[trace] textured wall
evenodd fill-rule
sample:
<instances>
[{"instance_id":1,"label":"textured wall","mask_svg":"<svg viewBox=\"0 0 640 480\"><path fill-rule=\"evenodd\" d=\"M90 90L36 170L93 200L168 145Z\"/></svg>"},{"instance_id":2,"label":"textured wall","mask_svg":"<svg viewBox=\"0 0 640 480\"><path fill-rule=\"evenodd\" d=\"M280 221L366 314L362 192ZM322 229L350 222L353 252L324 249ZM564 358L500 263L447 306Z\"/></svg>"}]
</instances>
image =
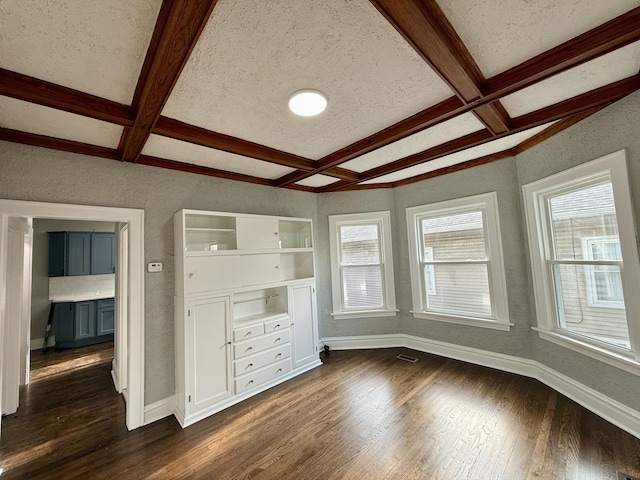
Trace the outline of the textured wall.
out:
<instances>
[{"instance_id":1,"label":"textured wall","mask_svg":"<svg viewBox=\"0 0 640 480\"><path fill-rule=\"evenodd\" d=\"M0 141L0 198L9 199L145 209L145 262L162 261L166 267L161 274L145 274L145 403L149 404L173 394L174 388L173 302L174 289L173 248L173 213L184 208L303 217L312 218L316 224L316 196L308 193L267 187L130 164L8 143Z\"/></svg>"},{"instance_id":2,"label":"textured wall","mask_svg":"<svg viewBox=\"0 0 640 480\"><path fill-rule=\"evenodd\" d=\"M395 215L393 204L393 191L389 189L322 194L318 195L318 221L315 226L318 233L318 241L316 245L317 257L317 283L320 294L318 300L318 313L321 337L386 334L399 332L400 322L400 316L359 319L343 319L337 320L330 316L333 311L332 297L328 215L335 214L344 214L383 211L390 211L391 215L392 241L394 252L394 274L396 293L398 299L398 259L396 253L395 237L393 233L397 228L397 219Z\"/></svg>"},{"instance_id":3,"label":"textured wall","mask_svg":"<svg viewBox=\"0 0 640 480\"><path fill-rule=\"evenodd\" d=\"M637 92L539 145L517 156L519 184L525 184L624 148L627 152L628 168L636 219L640 218L640 139L637 121L640 117L640 93ZM535 359L572 378L640 411L640 382L637 376L625 372L532 335L532 343ZM535 307L531 285L529 286L532 321L535 325ZM527 280L531 281L528 249L525 255L527 262ZM638 319L638 311L634 317Z\"/></svg>"},{"instance_id":4,"label":"textured wall","mask_svg":"<svg viewBox=\"0 0 640 480\"><path fill-rule=\"evenodd\" d=\"M48 256L48 237L47 232L58 231L90 231L115 232L115 227L114 223L100 222L90 222L66 220L34 219L33 226L32 285L31 306L31 330L30 335L31 339L39 339L43 338L48 319L50 303L49 298Z\"/></svg>"},{"instance_id":5,"label":"textured wall","mask_svg":"<svg viewBox=\"0 0 640 480\"><path fill-rule=\"evenodd\" d=\"M397 296L402 313L402 333L518 356L527 357L531 356L530 343L530 320L523 252L522 222L515 159L506 159L497 162L395 189L395 204L397 224L395 246L399 260L398 270L400 274ZM508 294L509 320L515 324L510 332L501 331L414 318L409 312L412 307L410 270L406 218L406 208L483 193L497 191L500 224Z\"/></svg>"}]
</instances>

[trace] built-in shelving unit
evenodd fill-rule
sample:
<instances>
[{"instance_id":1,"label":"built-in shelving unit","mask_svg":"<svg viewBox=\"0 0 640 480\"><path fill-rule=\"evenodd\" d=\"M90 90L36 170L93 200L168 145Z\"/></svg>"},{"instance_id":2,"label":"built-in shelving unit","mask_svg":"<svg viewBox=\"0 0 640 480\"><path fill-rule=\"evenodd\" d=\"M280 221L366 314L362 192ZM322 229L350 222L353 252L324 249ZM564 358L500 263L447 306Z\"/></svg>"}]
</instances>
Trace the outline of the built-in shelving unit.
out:
<instances>
[{"instance_id":1,"label":"built-in shelving unit","mask_svg":"<svg viewBox=\"0 0 640 480\"><path fill-rule=\"evenodd\" d=\"M315 274L312 221L308 219L187 210L182 210L174 215L176 266L175 320L176 334L176 416L182 425L186 426L229 406L319 365L315 289Z\"/></svg>"}]
</instances>

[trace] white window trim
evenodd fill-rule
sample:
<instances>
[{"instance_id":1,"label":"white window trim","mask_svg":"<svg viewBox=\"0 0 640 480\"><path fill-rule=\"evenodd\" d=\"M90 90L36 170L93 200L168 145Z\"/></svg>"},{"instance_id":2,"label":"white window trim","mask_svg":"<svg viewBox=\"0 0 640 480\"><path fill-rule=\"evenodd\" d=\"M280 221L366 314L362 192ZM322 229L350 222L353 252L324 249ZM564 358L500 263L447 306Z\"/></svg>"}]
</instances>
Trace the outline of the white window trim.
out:
<instances>
[{"instance_id":1,"label":"white window trim","mask_svg":"<svg viewBox=\"0 0 640 480\"><path fill-rule=\"evenodd\" d=\"M506 283L497 205L497 195L495 191L483 194L430 204L413 207L406 209L413 307L410 313L416 318L508 331L513 325L509 319ZM485 238L487 253L487 263L489 271L489 287L493 312L491 316L475 316L427 310L422 289L420 257L418 247L421 243L418 220L427 217L435 217L467 212L473 210L482 210L485 224Z\"/></svg>"},{"instance_id":2,"label":"white window trim","mask_svg":"<svg viewBox=\"0 0 640 480\"><path fill-rule=\"evenodd\" d=\"M523 186L523 191L537 319L537 327L531 327L538 332L540 337L640 376L640 297L634 289L640 284L640 268L634 215L627 172L626 151L621 150L608 155ZM575 189L575 187L598 183L606 179L612 182L620 243L624 267L621 272L631 347L631 352L562 330L556 327L558 321L556 312L553 285L547 263L551 250L548 218L545 201L547 196Z\"/></svg>"},{"instance_id":3,"label":"white window trim","mask_svg":"<svg viewBox=\"0 0 640 480\"><path fill-rule=\"evenodd\" d=\"M332 317L338 319L371 318L376 317L395 316L398 311L396 307L393 265L393 255L391 237L390 211L382 211L352 214L329 215L330 247L333 310ZM379 227L383 288L384 307L372 309L347 309L343 308L339 255L339 226L344 225L371 224L377 223Z\"/></svg>"},{"instance_id":4,"label":"white window trim","mask_svg":"<svg viewBox=\"0 0 640 480\"><path fill-rule=\"evenodd\" d=\"M586 276L586 288L588 305L591 307L602 308L613 308L620 309L624 308L624 301L602 300L598 299L595 284L595 270L593 265L587 265L584 269L588 272ZM616 238L604 236L602 237L586 237L582 239L582 248L587 260L593 260L591 250L589 247L593 242L612 243L619 243Z\"/></svg>"}]
</instances>

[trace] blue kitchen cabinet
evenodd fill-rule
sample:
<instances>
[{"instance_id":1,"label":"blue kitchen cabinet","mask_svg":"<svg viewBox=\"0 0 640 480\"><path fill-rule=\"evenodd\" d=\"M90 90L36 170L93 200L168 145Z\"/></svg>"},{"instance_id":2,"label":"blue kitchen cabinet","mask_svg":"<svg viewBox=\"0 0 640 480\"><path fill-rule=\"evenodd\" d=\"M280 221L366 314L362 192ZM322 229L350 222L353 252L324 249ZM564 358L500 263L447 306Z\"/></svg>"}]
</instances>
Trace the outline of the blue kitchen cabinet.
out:
<instances>
[{"instance_id":1,"label":"blue kitchen cabinet","mask_svg":"<svg viewBox=\"0 0 640 480\"><path fill-rule=\"evenodd\" d=\"M108 232L49 232L49 277L110 274L115 272L115 234Z\"/></svg>"},{"instance_id":2,"label":"blue kitchen cabinet","mask_svg":"<svg viewBox=\"0 0 640 480\"><path fill-rule=\"evenodd\" d=\"M93 300L77 302L62 302L54 304L53 325L53 330L55 334L55 348L72 348L114 340L114 298L109 299Z\"/></svg>"}]
</instances>

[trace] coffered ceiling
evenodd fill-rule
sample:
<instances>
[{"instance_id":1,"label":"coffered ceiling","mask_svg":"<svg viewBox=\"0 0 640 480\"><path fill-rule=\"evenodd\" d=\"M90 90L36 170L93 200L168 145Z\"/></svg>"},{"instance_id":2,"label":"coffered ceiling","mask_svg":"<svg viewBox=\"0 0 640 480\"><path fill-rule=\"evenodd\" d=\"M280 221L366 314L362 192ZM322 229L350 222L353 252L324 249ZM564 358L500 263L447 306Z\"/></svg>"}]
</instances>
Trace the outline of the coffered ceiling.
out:
<instances>
[{"instance_id":1,"label":"coffered ceiling","mask_svg":"<svg viewBox=\"0 0 640 480\"><path fill-rule=\"evenodd\" d=\"M132 0L124 3L117 0L0 0L0 139L19 143L272 186L318 192L399 186L512 156L531 147L640 88L640 0L264 0ZM328 110L315 117L297 117L286 108L291 93L306 88L318 89L328 96Z\"/></svg>"}]
</instances>

